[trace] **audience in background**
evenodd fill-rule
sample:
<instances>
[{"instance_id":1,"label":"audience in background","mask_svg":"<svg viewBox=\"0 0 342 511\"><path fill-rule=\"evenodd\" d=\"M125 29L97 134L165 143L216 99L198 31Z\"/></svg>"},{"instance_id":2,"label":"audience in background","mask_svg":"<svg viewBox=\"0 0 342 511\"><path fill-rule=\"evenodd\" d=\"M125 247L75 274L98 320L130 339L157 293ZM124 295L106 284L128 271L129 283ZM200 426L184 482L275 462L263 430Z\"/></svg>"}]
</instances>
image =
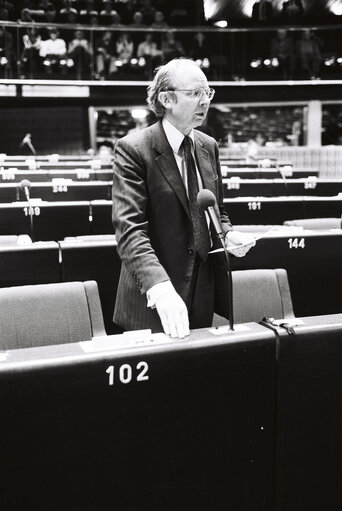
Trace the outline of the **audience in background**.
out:
<instances>
[{"instance_id":1,"label":"audience in background","mask_svg":"<svg viewBox=\"0 0 342 511\"><path fill-rule=\"evenodd\" d=\"M83 24L92 24L92 25L96 24L96 21L98 17L98 12L95 7L95 1L93 0L84 0L84 5L82 9L80 9L79 16L79 22Z\"/></svg>"},{"instance_id":2,"label":"audience in background","mask_svg":"<svg viewBox=\"0 0 342 511\"><path fill-rule=\"evenodd\" d=\"M121 32L118 38L115 46L116 54L116 71L124 71L129 62L133 55L134 45L130 33L126 32Z\"/></svg>"},{"instance_id":3,"label":"audience in background","mask_svg":"<svg viewBox=\"0 0 342 511\"><path fill-rule=\"evenodd\" d=\"M104 0L103 4L103 8L104 9L100 10L99 16L99 20L100 24L109 25L117 25L121 24L121 17L117 11L113 9L113 7L112 0Z\"/></svg>"},{"instance_id":4,"label":"audience in background","mask_svg":"<svg viewBox=\"0 0 342 511\"><path fill-rule=\"evenodd\" d=\"M155 7L153 7L151 0L144 0L141 8L140 9L141 14L142 12L144 23L147 25L149 25L153 22L156 11L157 11Z\"/></svg>"},{"instance_id":5,"label":"audience in background","mask_svg":"<svg viewBox=\"0 0 342 511\"><path fill-rule=\"evenodd\" d=\"M299 65L299 71L303 79L314 79L319 78L319 74L322 60L321 48L322 44L321 40L308 29L301 31L301 35L296 44L296 54L298 55Z\"/></svg>"},{"instance_id":6,"label":"audience in background","mask_svg":"<svg viewBox=\"0 0 342 511\"><path fill-rule=\"evenodd\" d=\"M179 58L180 57L185 56L186 53L183 45L180 40L177 40L174 32L166 32L165 37L162 42L161 46L162 56L162 62L165 63L175 58Z\"/></svg>"},{"instance_id":7,"label":"audience in background","mask_svg":"<svg viewBox=\"0 0 342 511\"><path fill-rule=\"evenodd\" d=\"M74 37L69 44L68 49L68 57L72 59L74 63L74 71L78 80L82 79L85 76L89 75L90 63L90 57L91 51L88 40L84 36L83 30L76 30L74 33Z\"/></svg>"},{"instance_id":8,"label":"audience in background","mask_svg":"<svg viewBox=\"0 0 342 511\"><path fill-rule=\"evenodd\" d=\"M145 35L144 41L139 44L137 50L137 58L139 59L143 58L145 62L144 71L147 78L151 79L153 75L153 71L156 66L160 64L162 52L157 46L156 42L153 41L153 35L151 32L147 32Z\"/></svg>"},{"instance_id":9,"label":"audience in background","mask_svg":"<svg viewBox=\"0 0 342 511\"><path fill-rule=\"evenodd\" d=\"M64 6L59 12L59 21L62 23L77 23L78 19L78 11L73 7L73 3L72 0L63 0L63 4Z\"/></svg>"},{"instance_id":10,"label":"audience in background","mask_svg":"<svg viewBox=\"0 0 342 511\"><path fill-rule=\"evenodd\" d=\"M301 22L304 14L304 8L301 0L289 0L284 2L283 2L281 15L285 24L291 24Z\"/></svg>"},{"instance_id":11,"label":"audience in background","mask_svg":"<svg viewBox=\"0 0 342 511\"><path fill-rule=\"evenodd\" d=\"M96 78L103 80L109 76L116 69L114 64L115 48L115 44L114 40L113 33L109 31L105 31L97 41L95 45L95 59L96 71L97 73Z\"/></svg>"},{"instance_id":12,"label":"audience in background","mask_svg":"<svg viewBox=\"0 0 342 511\"><path fill-rule=\"evenodd\" d=\"M14 55L13 38L11 33L4 26L0 25L0 64L1 74L6 78L10 78L13 76L14 64L15 60Z\"/></svg>"},{"instance_id":13,"label":"audience in background","mask_svg":"<svg viewBox=\"0 0 342 511\"><path fill-rule=\"evenodd\" d=\"M67 60L66 62L67 52L66 44L65 40L59 37L59 31L55 28L49 29L49 39L41 41L40 50L40 56L44 58L43 63L47 74L52 74L53 72L65 74L67 70Z\"/></svg>"},{"instance_id":14,"label":"audience in background","mask_svg":"<svg viewBox=\"0 0 342 511\"><path fill-rule=\"evenodd\" d=\"M273 17L273 9L271 1L267 0L260 0L256 2L255 2L252 9L252 20L259 24L262 23L267 23L271 21Z\"/></svg>"},{"instance_id":15,"label":"audience in background","mask_svg":"<svg viewBox=\"0 0 342 511\"><path fill-rule=\"evenodd\" d=\"M41 58L39 53L41 45L41 37L38 33L35 27L27 28L26 34L23 35L23 40L24 48L21 56L20 65L21 70L20 74L20 78L31 78L37 77L37 73L40 71L41 65Z\"/></svg>"},{"instance_id":16,"label":"audience in background","mask_svg":"<svg viewBox=\"0 0 342 511\"><path fill-rule=\"evenodd\" d=\"M144 21L143 15L141 11L136 11L133 15L132 19L132 23L129 25L133 28L138 28L145 27L146 25Z\"/></svg>"},{"instance_id":17,"label":"audience in background","mask_svg":"<svg viewBox=\"0 0 342 511\"><path fill-rule=\"evenodd\" d=\"M292 79L293 77L295 65L294 46L293 38L291 37L285 29L278 29L276 36L272 38L271 45L271 59L277 59L279 67L279 70L283 79Z\"/></svg>"},{"instance_id":18,"label":"audience in background","mask_svg":"<svg viewBox=\"0 0 342 511\"><path fill-rule=\"evenodd\" d=\"M13 3L9 2L6 0L0 0L0 20L5 21L14 21L14 13L15 11Z\"/></svg>"},{"instance_id":19,"label":"audience in background","mask_svg":"<svg viewBox=\"0 0 342 511\"><path fill-rule=\"evenodd\" d=\"M206 36L205 32L196 32L194 33L190 52L190 56L195 60L199 59L203 60L205 58L209 60L212 53L212 50Z\"/></svg>"},{"instance_id":20,"label":"audience in background","mask_svg":"<svg viewBox=\"0 0 342 511\"><path fill-rule=\"evenodd\" d=\"M153 22L151 26L154 28L161 28L169 26L165 19L165 17L162 11L156 11L155 13Z\"/></svg>"}]
</instances>

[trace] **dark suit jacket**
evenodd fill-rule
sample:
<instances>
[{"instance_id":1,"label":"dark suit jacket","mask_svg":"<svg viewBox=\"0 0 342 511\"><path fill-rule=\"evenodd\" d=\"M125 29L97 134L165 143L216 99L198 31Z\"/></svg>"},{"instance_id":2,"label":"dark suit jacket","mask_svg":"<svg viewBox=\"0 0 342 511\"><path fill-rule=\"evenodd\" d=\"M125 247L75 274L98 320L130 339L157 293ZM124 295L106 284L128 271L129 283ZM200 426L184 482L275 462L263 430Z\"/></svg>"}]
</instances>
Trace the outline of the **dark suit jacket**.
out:
<instances>
[{"instance_id":1,"label":"dark suit jacket","mask_svg":"<svg viewBox=\"0 0 342 511\"><path fill-rule=\"evenodd\" d=\"M170 279L176 290L185 302L188 303L191 279L194 267L193 235L187 196L172 150L168 142L161 121L149 127L118 140L115 149L113 185L113 222L118 245L118 253L123 263L118 287L114 315L114 322L129 330L150 328L154 331L163 331L157 310L147 308L146 291L157 283ZM221 219L224 232L232 228L223 206L223 197L218 148L214 139L205 134L195 130L195 155L204 186L215 194L218 206L217 213ZM224 294L223 307L218 307L217 312L224 316L227 301L226 288L219 284L217 290ZM221 275L218 280L221 285L225 278ZM223 269L217 264L219 273Z\"/></svg>"}]
</instances>

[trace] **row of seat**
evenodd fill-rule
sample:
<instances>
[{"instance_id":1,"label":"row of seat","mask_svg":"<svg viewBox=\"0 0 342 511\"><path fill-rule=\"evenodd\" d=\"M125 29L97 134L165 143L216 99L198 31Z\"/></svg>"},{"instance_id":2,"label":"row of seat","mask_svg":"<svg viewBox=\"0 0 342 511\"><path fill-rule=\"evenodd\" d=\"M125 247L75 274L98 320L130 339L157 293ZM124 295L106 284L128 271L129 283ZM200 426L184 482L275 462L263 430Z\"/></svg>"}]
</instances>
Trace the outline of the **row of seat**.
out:
<instances>
[{"instance_id":1,"label":"row of seat","mask_svg":"<svg viewBox=\"0 0 342 511\"><path fill-rule=\"evenodd\" d=\"M79 162L79 167L72 169L54 168L47 170L38 169L36 170L25 169L16 167L0 168L0 183L13 182L18 182L23 179L27 179L34 182L39 182L52 181L52 179L57 179L88 180L92 181L101 180L108 181L112 179L112 169L93 169L88 167L82 166L82 162ZM318 172L310 169L294 169L285 173L281 173L276 169L272 169L232 168L222 167L222 173L223 177L228 179L233 178L239 178L244 180L248 179L252 180L261 179L282 179L286 178L293 179L318 178Z\"/></svg>"},{"instance_id":2,"label":"row of seat","mask_svg":"<svg viewBox=\"0 0 342 511\"><path fill-rule=\"evenodd\" d=\"M302 316L341 313L341 302L340 298L342 282L342 231L309 231L288 229L259 240L256 245L244 258L231 258L233 272L239 270L283 268L287 271L292 297L294 313L298 317ZM112 320L121 263L117 251L115 239L102 238L99 242L96 238L92 241L79 239L69 240L59 242L35 243L31 245L0 247L0 288L12 286L62 282L95 280L98 285L107 333L114 333L118 331ZM242 315L247 306L238 301L236 316L236 321L242 321L246 318ZM253 301L262 300L263 294L259 285L254 292ZM246 301L250 292L248 291L245 296Z\"/></svg>"},{"instance_id":3,"label":"row of seat","mask_svg":"<svg viewBox=\"0 0 342 511\"><path fill-rule=\"evenodd\" d=\"M303 195L326 196L334 196L342 192L342 179L326 179L318 178L314 177L291 179L283 178L269 179L242 179L234 177L227 179L223 179L224 196L227 198L232 197L254 196L275 197L285 195L292 196Z\"/></svg>"},{"instance_id":4,"label":"row of seat","mask_svg":"<svg viewBox=\"0 0 342 511\"><path fill-rule=\"evenodd\" d=\"M0 183L14 183L12 182L20 183L20 180L27 179L31 182L51 182L55 179L66 179L76 181L111 181L113 176L113 171L110 169L92 170L94 169L85 168L80 166L80 168L71 170L56 169L52 170L19 170L16 168L10 168L6 170L0 170Z\"/></svg>"},{"instance_id":5,"label":"row of seat","mask_svg":"<svg viewBox=\"0 0 342 511\"><path fill-rule=\"evenodd\" d=\"M68 181L60 179L50 182L34 182L29 184L30 190L30 197L33 199L41 199L45 201L75 201L103 199L111 199L112 181ZM0 183L0 203L7 203L16 201L25 200L25 192L21 189L22 181L19 183Z\"/></svg>"},{"instance_id":6,"label":"row of seat","mask_svg":"<svg viewBox=\"0 0 342 511\"><path fill-rule=\"evenodd\" d=\"M93 281L79 282L75 282L17 286L0 289L0 329L3 334L0 343L0 350L18 349L85 341L106 335L97 283ZM281 319L294 317L286 272L283 268L273 270L249 270L233 272L233 298L236 306L235 313L235 323L258 322L265 317L273 317ZM228 323L226 319L214 316L213 326L220 326Z\"/></svg>"},{"instance_id":7,"label":"row of seat","mask_svg":"<svg viewBox=\"0 0 342 511\"><path fill-rule=\"evenodd\" d=\"M311 195L323 197L334 196L339 193L342 193L342 180L305 179L283 180L279 179L257 180L259 179L249 180L245 179L243 180L231 178L223 180L224 192L224 197L228 198L239 197L277 197L285 195L288 196L307 196ZM33 181L30 185L30 197L49 201L72 200L70 201L84 200L111 199L112 181L100 181L80 180L76 181L62 178L44 182L37 182ZM22 180L19 183L7 182L0 183L0 203L13 202L20 199L25 200L25 195L21 187Z\"/></svg>"},{"instance_id":8,"label":"row of seat","mask_svg":"<svg viewBox=\"0 0 342 511\"><path fill-rule=\"evenodd\" d=\"M78 201L60 201L48 202L32 200L33 237L35 241L61 240L68 236L99 234L114 234L111 216L112 204L111 200ZM288 220L293 220L299 218L340 218L342 213L342 197L303 197L253 198L242 198L224 199L224 205L234 225L254 224L261 225L274 224L279 225ZM30 211L27 202L16 202L9 204L0 204L0 235L9 235L26 234L31 235Z\"/></svg>"}]
</instances>

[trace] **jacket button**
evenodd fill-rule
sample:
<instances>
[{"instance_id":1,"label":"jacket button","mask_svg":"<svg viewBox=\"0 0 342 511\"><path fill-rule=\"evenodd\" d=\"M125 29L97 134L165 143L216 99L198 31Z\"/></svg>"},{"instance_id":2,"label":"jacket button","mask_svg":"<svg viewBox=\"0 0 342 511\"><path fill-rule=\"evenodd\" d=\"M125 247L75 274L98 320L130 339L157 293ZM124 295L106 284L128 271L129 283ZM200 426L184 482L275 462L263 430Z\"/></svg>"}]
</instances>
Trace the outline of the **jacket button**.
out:
<instances>
[{"instance_id":1,"label":"jacket button","mask_svg":"<svg viewBox=\"0 0 342 511\"><path fill-rule=\"evenodd\" d=\"M185 276L184 278L185 282L188 282L192 279L188 276Z\"/></svg>"},{"instance_id":2,"label":"jacket button","mask_svg":"<svg viewBox=\"0 0 342 511\"><path fill-rule=\"evenodd\" d=\"M193 255L194 253L194 249L190 248L189 247L187 251L189 255Z\"/></svg>"}]
</instances>

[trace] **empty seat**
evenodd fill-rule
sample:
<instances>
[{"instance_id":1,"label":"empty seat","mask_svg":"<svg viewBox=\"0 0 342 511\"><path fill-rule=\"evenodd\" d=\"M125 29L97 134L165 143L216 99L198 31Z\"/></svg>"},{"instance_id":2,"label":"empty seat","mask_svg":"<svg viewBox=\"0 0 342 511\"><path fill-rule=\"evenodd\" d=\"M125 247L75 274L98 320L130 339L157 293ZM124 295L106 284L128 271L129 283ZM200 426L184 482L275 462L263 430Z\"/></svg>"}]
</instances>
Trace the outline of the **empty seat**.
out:
<instances>
[{"instance_id":1,"label":"empty seat","mask_svg":"<svg viewBox=\"0 0 342 511\"><path fill-rule=\"evenodd\" d=\"M342 229L342 218L309 218L307 219L298 219L285 221L283 225L290 226L300 226L306 229L316 230L333 229Z\"/></svg>"},{"instance_id":2,"label":"empty seat","mask_svg":"<svg viewBox=\"0 0 342 511\"><path fill-rule=\"evenodd\" d=\"M70 343L90 340L95 336L106 335L103 320L97 285L95 281L60 283L11 287L0 289L0 349L2 350Z\"/></svg>"},{"instance_id":3,"label":"empty seat","mask_svg":"<svg viewBox=\"0 0 342 511\"><path fill-rule=\"evenodd\" d=\"M235 323L255 322L259 322L265 317L272 317L277 319L294 317L292 302L288 281L286 269L254 269L252 270L238 270L232 272L233 284L233 314ZM228 323L228 321L216 315L214 317L213 326L217 326Z\"/></svg>"}]
</instances>

